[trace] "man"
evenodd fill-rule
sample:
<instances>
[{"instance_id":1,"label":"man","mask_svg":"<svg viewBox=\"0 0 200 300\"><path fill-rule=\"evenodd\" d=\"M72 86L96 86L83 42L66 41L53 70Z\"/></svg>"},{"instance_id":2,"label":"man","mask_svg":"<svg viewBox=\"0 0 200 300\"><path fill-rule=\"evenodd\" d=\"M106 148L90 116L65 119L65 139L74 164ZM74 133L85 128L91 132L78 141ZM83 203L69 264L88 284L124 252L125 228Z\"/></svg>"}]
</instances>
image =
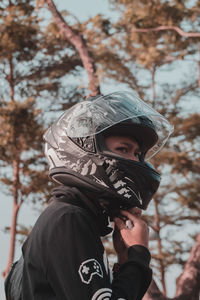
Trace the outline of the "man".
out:
<instances>
[{"instance_id":1,"label":"man","mask_svg":"<svg viewBox=\"0 0 200 300\"><path fill-rule=\"evenodd\" d=\"M145 159L155 154L161 148L171 132L172 128L165 118L148 106L135 94L117 92L106 96L99 96L77 104L63 114L49 129L44 136L46 144L45 151L50 167L49 173L51 178L61 185L53 190L49 205L41 215L23 246L23 267L21 300L100 300L104 299L141 300L151 281L152 273L149 267L150 255L148 248L148 226L141 218L141 209L145 209L159 186L160 176L150 164L146 163ZM113 241L119 262L115 266L112 279L104 259L104 250L100 237L106 235L112 231L108 222L109 218L114 221L115 227L113 235Z\"/></svg>"}]
</instances>

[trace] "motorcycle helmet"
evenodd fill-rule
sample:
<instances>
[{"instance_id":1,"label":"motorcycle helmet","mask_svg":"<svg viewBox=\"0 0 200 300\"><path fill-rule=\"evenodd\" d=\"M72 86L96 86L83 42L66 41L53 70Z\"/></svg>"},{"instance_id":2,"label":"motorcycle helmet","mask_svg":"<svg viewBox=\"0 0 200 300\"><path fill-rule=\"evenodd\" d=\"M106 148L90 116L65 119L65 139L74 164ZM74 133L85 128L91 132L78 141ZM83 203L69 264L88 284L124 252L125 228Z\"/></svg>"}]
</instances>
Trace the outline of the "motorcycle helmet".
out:
<instances>
[{"instance_id":1,"label":"motorcycle helmet","mask_svg":"<svg viewBox=\"0 0 200 300\"><path fill-rule=\"evenodd\" d=\"M49 173L51 178L60 184L77 187L81 190L87 191L105 207L109 211L120 208L127 209L131 207L138 207L142 209L146 209L150 201L157 190L160 182L160 175L148 161L152 157L162 148L173 130L173 126L160 114L140 99L136 93L124 92L117 92L104 96L100 95L86 100L75 105L69 109L56 121L52 125L47 131L44 136L45 144L45 154L48 160L50 168ZM105 141L106 137L115 135L118 136L129 136L134 138L140 147L141 153L139 161L134 161L123 157L110 151L106 146Z\"/></svg>"}]
</instances>

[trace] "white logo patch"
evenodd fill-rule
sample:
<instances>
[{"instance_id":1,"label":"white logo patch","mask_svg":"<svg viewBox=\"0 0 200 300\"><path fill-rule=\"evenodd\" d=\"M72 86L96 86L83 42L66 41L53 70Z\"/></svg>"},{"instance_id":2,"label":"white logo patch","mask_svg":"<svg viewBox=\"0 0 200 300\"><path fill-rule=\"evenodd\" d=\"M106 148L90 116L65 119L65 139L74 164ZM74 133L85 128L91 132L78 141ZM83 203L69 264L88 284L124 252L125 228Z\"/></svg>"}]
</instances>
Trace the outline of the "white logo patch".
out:
<instances>
[{"instance_id":1,"label":"white logo patch","mask_svg":"<svg viewBox=\"0 0 200 300\"><path fill-rule=\"evenodd\" d=\"M98 261L94 259L90 259L85 261L84 261L80 266L78 271L82 281L83 282L87 284L89 284L92 279L93 276L96 275L102 278L103 278L103 273L102 268Z\"/></svg>"},{"instance_id":2,"label":"white logo patch","mask_svg":"<svg viewBox=\"0 0 200 300\"><path fill-rule=\"evenodd\" d=\"M96 291L91 300L109 300L111 298L112 290L108 288L101 288L103 289L98 289L100 290Z\"/></svg>"}]
</instances>

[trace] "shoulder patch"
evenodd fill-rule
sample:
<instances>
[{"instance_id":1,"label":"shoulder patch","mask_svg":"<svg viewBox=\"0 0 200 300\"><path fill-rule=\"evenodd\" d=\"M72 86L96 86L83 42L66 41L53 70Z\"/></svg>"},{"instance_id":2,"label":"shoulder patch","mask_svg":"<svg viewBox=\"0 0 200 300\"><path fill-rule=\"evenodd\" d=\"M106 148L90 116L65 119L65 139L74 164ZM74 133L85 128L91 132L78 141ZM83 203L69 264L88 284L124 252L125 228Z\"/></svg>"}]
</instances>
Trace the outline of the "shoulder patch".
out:
<instances>
[{"instance_id":1,"label":"shoulder patch","mask_svg":"<svg viewBox=\"0 0 200 300\"><path fill-rule=\"evenodd\" d=\"M103 273L102 268L99 262L95 259L89 259L85 261L80 265L80 266L78 271L81 278L81 281L86 284L89 284L91 281L93 276L96 275L102 278L103 278Z\"/></svg>"}]
</instances>

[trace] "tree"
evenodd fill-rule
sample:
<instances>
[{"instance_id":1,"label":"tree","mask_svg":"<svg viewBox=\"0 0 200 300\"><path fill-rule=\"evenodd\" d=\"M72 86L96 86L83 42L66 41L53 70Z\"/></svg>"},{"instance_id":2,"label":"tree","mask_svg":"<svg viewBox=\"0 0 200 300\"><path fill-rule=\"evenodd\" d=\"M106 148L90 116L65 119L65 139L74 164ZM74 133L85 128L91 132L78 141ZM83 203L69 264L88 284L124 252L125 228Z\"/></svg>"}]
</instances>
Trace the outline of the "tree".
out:
<instances>
[{"instance_id":1,"label":"tree","mask_svg":"<svg viewBox=\"0 0 200 300\"><path fill-rule=\"evenodd\" d=\"M38 201L43 193L43 198L45 198L45 193L48 188L46 181L46 173L44 169L45 162L41 159L42 153L42 134L44 130L43 120L40 113L39 107L46 108L54 102L56 97L59 97L62 93L62 98L67 97L68 93L63 89L63 78L72 72L76 74L76 67L81 65L80 59L74 53L74 49L59 35L53 23L50 23L46 31L42 25L35 9L35 1L30 0L26 1L20 0L3 0L0 5L0 77L1 81L0 102L1 107L0 122L1 126L0 159L0 163L5 172L1 177L1 181L5 184L10 187L10 191L13 198L13 207L12 224L10 228L10 246L8 263L3 275L6 276L14 257L15 245L15 241L17 230L17 219L19 210L26 197L26 201L34 199L33 193ZM72 84L72 87L68 92L77 95ZM46 100L45 106L41 101L41 97ZM64 51L65 48L68 48L68 52Z\"/></svg>"},{"instance_id":2,"label":"tree","mask_svg":"<svg viewBox=\"0 0 200 300\"><path fill-rule=\"evenodd\" d=\"M94 60L92 56L92 54L88 48L86 43L82 35L71 28L65 21L62 16L58 11L52 0L47 0L43 2L47 2L49 9L51 12L54 18L54 20L58 27L61 34L76 48L80 56L83 66L87 72L89 80L89 85L88 87L90 91L90 96L95 96L100 93L100 89L99 85L98 78L96 75L96 68Z\"/></svg>"},{"instance_id":3,"label":"tree","mask_svg":"<svg viewBox=\"0 0 200 300\"><path fill-rule=\"evenodd\" d=\"M97 75L102 85L108 81L124 84L127 88L134 89L145 99L175 124L176 131L167 148L151 162L166 173L165 181L154 200L155 205L154 211L145 216L156 232L158 239L153 242L155 247L153 253L163 288L163 292L160 291L154 281L144 299L167 299L165 291L165 273L169 265L176 262L183 265L185 261L181 251L181 244L172 239L167 239L174 226L182 226L189 220L198 222L199 208L199 157L197 153L199 146L199 114L193 112L183 114L183 104L188 97L194 99L198 92L198 78L189 74L182 78L179 73L180 80L165 85L160 79L163 70L170 73L188 60L193 60L197 63L198 43L199 39L198 26L199 19L198 12L199 0L189 6L183 1L148 1L114 0L110 1L119 12L119 20L114 23L100 15L96 16L81 24L77 21L70 25L63 13L59 13L52 1L46 0L54 21L47 26L46 34L41 36L43 52L37 57L40 63L33 64L29 75L25 77L35 97L45 96L47 92L55 97L62 95L63 102L61 107L66 108L74 104L74 89L76 85L67 93L63 93L62 79L66 77L66 73L79 74L76 67L85 67L90 83L89 88L91 96L96 94L100 91ZM197 300L199 289L199 236L198 234L190 256L186 263L177 285L177 293L174 300L188 299ZM176 210L169 212L169 198L176 206ZM12 76L8 75L10 90L15 91L12 87ZM70 49L70 55L66 55L65 49ZM183 252L189 252L190 249L183 248ZM70 92L70 101L65 101ZM79 101L79 92L75 99ZM59 107L59 101L53 101ZM156 219L152 222L154 213ZM36 80L38 75L40 82ZM190 272L190 280L187 279ZM12 92L9 97L12 99Z\"/></svg>"},{"instance_id":4,"label":"tree","mask_svg":"<svg viewBox=\"0 0 200 300\"><path fill-rule=\"evenodd\" d=\"M44 193L45 191L46 181L44 181L44 171L46 166L41 157L42 139L43 125L38 121L40 112L34 108L34 103L31 99L21 103L13 101L1 104L0 125L0 164L4 171L0 177L0 181L2 182L8 187L13 198L13 204L12 223L10 229L10 246L7 266L3 273L4 278L7 274L14 259L15 244L17 229L17 219L19 210L23 202L32 196L37 197L37 194Z\"/></svg>"},{"instance_id":5,"label":"tree","mask_svg":"<svg viewBox=\"0 0 200 300\"><path fill-rule=\"evenodd\" d=\"M196 2L192 8L187 8L185 2L180 1L178 2L142 1L117 1L112 1L114 7L120 8L120 17L115 27L121 39L115 36L113 38L116 42L112 42L121 52L124 59L124 64L129 64L131 69L133 59L138 67L143 70L143 75L139 89L143 88L145 98L149 99L149 90L152 89L151 103L171 120L176 126L176 131L172 140L174 145L181 139L180 150L179 154L169 148L158 156L151 162L162 170L166 169L167 165L171 167L169 172L170 178L172 172L176 173L174 180L177 184L177 176L181 183L184 177L190 184L183 183L174 187L171 181L168 180L168 184L162 187L154 199L155 207L151 217L146 217L150 222L155 214L155 221L153 227L157 234L156 246L153 255L157 262L156 264L160 275L164 295L166 295L165 278L165 273L170 264L177 262L183 264L180 253L181 244L171 240L164 248L164 237L160 232L173 225L179 226L183 225L185 221L189 219L197 222L199 213L198 206L199 191L197 187L199 164L196 160L200 158L194 150L198 148L199 142L198 133L197 133L199 118L198 114L188 114L187 117L180 116L183 109L179 107L186 96L192 94L194 98L198 88L198 82L197 78L181 82L177 82L172 86L166 85L166 88L162 83L163 92L159 86L159 82L154 79L160 75L160 70L167 64L171 69L177 65L176 61L195 57L198 51L198 41L199 33L183 33L181 26L184 22L192 27L197 8L196 7ZM179 207L178 211L166 216L166 202L169 202L170 195L177 205L179 200L183 208ZM199 289L197 282L198 276L198 270L197 273L193 273L196 286L193 286L193 296L190 289L190 297L198 297ZM151 86L149 86L149 79L144 81L144 75L148 70L151 74ZM155 299L165 298L157 289ZM185 299L189 296L183 293L180 297ZM189 132L193 132L191 139ZM179 255L175 250L179 249ZM195 209L191 210L192 205ZM191 157L195 154L194 158Z\"/></svg>"}]
</instances>

